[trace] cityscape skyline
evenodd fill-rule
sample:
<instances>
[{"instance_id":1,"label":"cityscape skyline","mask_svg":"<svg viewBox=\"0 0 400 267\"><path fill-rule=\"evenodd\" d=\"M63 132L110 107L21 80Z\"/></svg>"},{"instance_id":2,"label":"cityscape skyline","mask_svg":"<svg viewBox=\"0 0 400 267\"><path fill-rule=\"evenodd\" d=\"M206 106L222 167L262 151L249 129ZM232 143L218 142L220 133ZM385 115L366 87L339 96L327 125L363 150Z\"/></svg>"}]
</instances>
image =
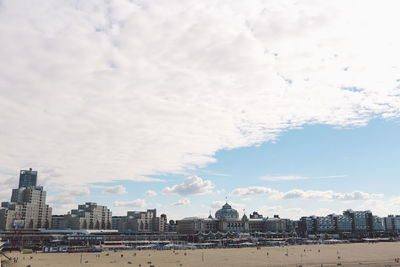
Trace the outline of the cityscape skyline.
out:
<instances>
[{"instance_id":1,"label":"cityscape skyline","mask_svg":"<svg viewBox=\"0 0 400 267\"><path fill-rule=\"evenodd\" d=\"M93 199L113 210L115 215L124 215L126 211L156 208L177 219L192 216L207 217L209 212L220 208L226 196L236 210L258 211L266 216L278 214L286 218L296 218L298 214L322 215L341 212L346 209L361 210L369 209L379 216L399 213L400 133L400 38L395 33L400 22L397 1L334 1L238 1L191 0L185 1L84 1L42 2L4 0L0 5L0 132L0 201L8 201L11 190L18 187L18 170L38 170L37 183L43 185L54 214L61 214Z\"/></svg>"},{"instance_id":2,"label":"cityscape skyline","mask_svg":"<svg viewBox=\"0 0 400 267\"><path fill-rule=\"evenodd\" d=\"M10 232L14 230L37 231L64 231L68 232L93 230L108 231L113 233L130 234L153 234L186 235L209 234L213 233L238 234L242 233L272 235L270 234L312 236L316 234L342 236L342 238L398 235L400 231L400 215L390 215L383 217L376 216L370 210L356 211L348 209L341 214L329 214L325 216L303 215L298 219L294 220L282 218L277 213L270 217L254 211L247 216L244 210L242 215L226 201L224 205L215 212L215 217L210 213L207 218L192 216L176 220L169 220L166 213L157 216L157 209L137 210L130 210L123 216L112 216L112 211L107 207L94 202L87 202L83 204L79 204L77 209L72 209L65 214L52 214L52 207L46 203L46 192L42 186L36 184L38 173L31 168L27 170L20 170L19 187L12 190L10 201L1 203L0 214L0 231Z\"/></svg>"},{"instance_id":3,"label":"cityscape skyline","mask_svg":"<svg viewBox=\"0 0 400 267\"><path fill-rule=\"evenodd\" d=\"M18 189L12 189L11 202L6 201L1 203L3 204L0 209L11 210L12 214L10 214L8 219L4 219L11 228L14 220L21 221L16 217L21 216L25 216L25 211L22 213L22 206L16 208L15 204L16 205L21 205L24 203L32 203L28 204L28 208L23 208L28 210L29 209L33 211L32 216L30 213L27 215L33 218L34 214L39 212L35 211L40 209L40 214L42 213L41 209L49 209L50 213L48 212L44 212L44 216L47 216L47 220L53 215L53 221L55 217L57 221L57 225L60 225L60 215L64 221L65 220L64 216L74 216L80 214L78 210L93 210L92 204L96 211L98 206L103 213L105 209L109 213L106 217L110 219L109 228L103 228L106 229L110 229L111 225L111 214L112 210L107 208L107 206L102 206L97 203L97 200L86 200L84 205L79 204L77 209L72 209L62 214L52 214L52 207L48 205L46 207L46 192L42 186L37 184L38 171L36 171L31 168L28 170L20 170L20 174L18 186ZM270 216L269 215L265 216L261 214L259 210L253 209L253 214L247 213L246 215L245 209L243 209L243 213L241 216L234 207L233 210L237 218L241 217L247 219L247 214L252 218L264 218L275 218L280 216L278 209L277 212ZM307 214L309 215L302 214L297 218L287 218L295 221L299 218L301 219L307 217L312 218L310 217L322 218L327 216L332 219L340 213L331 212L330 214ZM363 197L357 195L363 192L357 192L359 193L347 194L333 194L330 198L338 200L356 200L352 198ZM266 190L261 187L254 187L250 188L241 188L235 190L240 194L246 195L250 192L254 192L259 193L259 191ZM224 210L226 205L230 209L232 209L232 206L228 204L228 197L225 197L225 201L220 201L213 203L217 209L219 204L223 208L218 210L215 214L216 217L220 211ZM175 220L183 220L195 218L204 219L212 219L212 213L210 208L208 216L189 216L185 218L172 218ZM136 210L130 209L124 210L127 214L139 212L138 209L147 209L148 213L150 211L155 213L156 208L153 209L148 207L141 207ZM33 221L29 224L31 228L36 228L36 226L31 226L36 224L35 218L31 220ZM344 209L343 214L345 214L353 211L349 208L345 210ZM76 222L72 223L71 221L69 224L74 225L78 224L83 225L82 220L80 223ZM43 220L42 225L50 225L52 224ZM116 216L112 216L118 218L126 215L117 214ZM284 180L294 180L291 176L290 178L285 177ZM361 212L367 212L372 213L368 208L364 211L358 211ZM394 216L396 212L386 215L388 216ZM269 192L275 194L280 194L277 192ZM106 223L102 222L101 225L107 225ZM199 179L201 178L195 177L191 177L195 179ZM321 194L314 191L313 194ZM168 187L164 189L171 190ZM295 194L293 192L286 194ZM165 214L161 215L166 218ZM152 215L151 218L155 217L155 215ZM383 221L379 222L383 225ZM36 202L39 206L36 207ZM114 207L117 206L114 202ZM178 205L185 205L185 203L181 203L183 204ZM325 180L325 177L321 178ZM89 225L86 222L85 225ZM102 219L101 215L99 218ZM222 206L223 202L225 204ZM39 223L41 220L39 218ZM396 218L398 217L396 214ZM345 199L350 198L352 199Z\"/></svg>"}]
</instances>

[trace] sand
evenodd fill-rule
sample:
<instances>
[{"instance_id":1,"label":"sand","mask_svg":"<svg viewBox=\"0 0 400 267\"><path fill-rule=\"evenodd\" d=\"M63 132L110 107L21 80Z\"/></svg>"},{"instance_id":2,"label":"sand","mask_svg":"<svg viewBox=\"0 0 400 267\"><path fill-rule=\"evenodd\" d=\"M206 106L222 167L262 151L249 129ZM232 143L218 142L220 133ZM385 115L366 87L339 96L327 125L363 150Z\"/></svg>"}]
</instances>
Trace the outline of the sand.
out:
<instances>
[{"instance_id":1,"label":"sand","mask_svg":"<svg viewBox=\"0 0 400 267\"><path fill-rule=\"evenodd\" d=\"M274 247L227 249L221 249L161 251L130 251L72 254L60 253L40 253L28 255L23 255L17 252L10 253L8 255L19 258L18 263L12 263L6 266L21 266L26 267L29 263L32 267L43 266L49 266L53 267L64 266L139 266L148 267L152 265L156 267L183 266L213 266L217 267L232 266L309 266L335 266L339 265L346 266L400 266L400 264L395 262L395 258L400 258L400 243L365 243L361 244L320 245L300 246Z\"/></svg>"}]
</instances>

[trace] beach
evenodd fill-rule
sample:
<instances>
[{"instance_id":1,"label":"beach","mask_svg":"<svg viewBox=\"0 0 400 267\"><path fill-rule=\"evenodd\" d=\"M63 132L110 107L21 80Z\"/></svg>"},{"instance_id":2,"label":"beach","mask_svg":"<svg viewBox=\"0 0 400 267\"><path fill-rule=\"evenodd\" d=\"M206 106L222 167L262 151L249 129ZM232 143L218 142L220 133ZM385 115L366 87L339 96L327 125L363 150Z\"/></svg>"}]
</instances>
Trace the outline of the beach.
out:
<instances>
[{"instance_id":1,"label":"beach","mask_svg":"<svg viewBox=\"0 0 400 267\"><path fill-rule=\"evenodd\" d=\"M7 253L12 257L18 257L18 263L11 263L6 266L24 266L31 265L31 267L44 266L122 266L161 266L165 267L174 266L213 266L217 267L230 266L324 266L390 266L400 266L395 259L400 257L400 243L359 243L355 244L321 245L298 246L250 248L218 249L178 250L170 250L160 251L152 250L108 251L100 253L78 253L74 254L60 253L44 253L22 254L18 252Z\"/></svg>"}]
</instances>

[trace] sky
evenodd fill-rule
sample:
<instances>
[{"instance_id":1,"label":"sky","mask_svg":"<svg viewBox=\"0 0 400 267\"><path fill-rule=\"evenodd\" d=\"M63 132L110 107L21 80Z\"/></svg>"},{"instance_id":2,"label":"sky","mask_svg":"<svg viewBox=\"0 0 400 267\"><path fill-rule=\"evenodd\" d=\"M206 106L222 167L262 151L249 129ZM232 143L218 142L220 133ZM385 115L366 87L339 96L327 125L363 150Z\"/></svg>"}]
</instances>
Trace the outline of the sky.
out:
<instances>
[{"instance_id":1,"label":"sky","mask_svg":"<svg viewBox=\"0 0 400 267\"><path fill-rule=\"evenodd\" d=\"M124 215L126 211L153 208L173 219L212 214L227 200L242 214L257 211L265 216L279 215L295 219L305 215L324 215L341 212L345 209L369 209L381 216L400 213L400 198L396 190L398 186L400 135L400 38L397 33L399 1L311 1L163 0L84 0L0 0L0 201L7 201L18 182L19 170L31 168L39 171L39 184L44 185L54 214L62 214L88 200L107 205L115 215Z\"/></svg>"}]
</instances>

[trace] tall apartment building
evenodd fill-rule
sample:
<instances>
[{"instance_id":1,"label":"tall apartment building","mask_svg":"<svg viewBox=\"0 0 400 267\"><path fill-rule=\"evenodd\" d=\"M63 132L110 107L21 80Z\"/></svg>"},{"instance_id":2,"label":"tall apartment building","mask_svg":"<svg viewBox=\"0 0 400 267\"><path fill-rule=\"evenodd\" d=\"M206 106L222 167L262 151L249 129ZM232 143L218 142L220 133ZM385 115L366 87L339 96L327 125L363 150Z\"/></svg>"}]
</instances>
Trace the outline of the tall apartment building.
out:
<instances>
[{"instance_id":1,"label":"tall apartment building","mask_svg":"<svg viewBox=\"0 0 400 267\"><path fill-rule=\"evenodd\" d=\"M97 203L91 202L87 202L82 205L78 205L78 209L74 209L68 214L64 216L64 222L60 222L59 224L66 228L71 229L106 229L112 229L112 212L105 206L98 205Z\"/></svg>"},{"instance_id":2,"label":"tall apartment building","mask_svg":"<svg viewBox=\"0 0 400 267\"><path fill-rule=\"evenodd\" d=\"M7 230L18 228L23 229L51 228L52 209L46 203L46 193L41 186L36 186L37 178L37 172L31 170L29 171L21 171L20 174L19 188L12 190L11 202L4 202L1 204L0 215L0 229ZM28 174L24 172L29 172Z\"/></svg>"},{"instance_id":3,"label":"tall apartment building","mask_svg":"<svg viewBox=\"0 0 400 267\"><path fill-rule=\"evenodd\" d=\"M327 216L323 217L316 217L315 220L315 227L316 231L321 233L328 232L333 232L336 230L335 221L333 217L334 216Z\"/></svg>"},{"instance_id":4,"label":"tall apartment building","mask_svg":"<svg viewBox=\"0 0 400 267\"><path fill-rule=\"evenodd\" d=\"M149 209L146 211L128 211L126 216L120 220L118 230L121 232L137 232L142 233L161 232L165 232L167 228L167 218L165 214L163 214L159 217L157 217L156 209Z\"/></svg>"},{"instance_id":5,"label":"tall apartment building","mask_svg":"<svg viewBox=\"0 0 400 267\"><path fill-rule=\"evenodd\" d=\"M385 220L379 217L372 215L372 211L359 211L347 210L343 212L343 215L337 215L333 214L323 217L317 217L313 216L309 217L301 217L299 224L299 231L302 233L322 233L327 232L334 233L352 232L361 234L368 232L377 232L385 230L385 225L393 228L394 222L394 217L390 218L385 218ZM399 224L400 222L400 216L399 218ZM400 230L400 223L399 228Z\"/></svg>"},{"instance_id":6,"label":"tall apartment building","mask_svg":"<svg viewBox=\"0 0 400 267\"><path fill-rule=\"evenodd\" d=\"M372 227L372 215L371 211L354 211L350 209L343 212L343 215L346 215L352 218L352 220L353 226L352 224L353 231L358 232L365 232L373 230Z\"/></svg>"},{"instance_id":7,"label":"tall apartment building","mask_svg":"<svg viewBox=\"0 0 400 267\"><path fill-rule=\"evenodd\" d=\"M332 216L335 222L336 230L339 232L351 232L353 228L353 221L351 217L346 215L329 215Z\"/></svg>"},{"instance_id":8,"label":"tall apartment building","mask_svg":"<svg viewBox=\"0 0 400 267\"><path fill-rule=\"evenodd\" d=\"M315 216L310 216L312 217L301 217L299 223L299 232L303 233L304 234L311 233L315 232Z\"/></svg>"},{"instance_id":9,"label":"tall apartment building","mask_svg":"<svg viewBox=\"0 0 400 267\"><path fill-rule=\"evenodd\" d=\"M390 215L384 218L384 225L385 231L395 233L400 233L400 215Z\"/></svg>"}]
</instances>

